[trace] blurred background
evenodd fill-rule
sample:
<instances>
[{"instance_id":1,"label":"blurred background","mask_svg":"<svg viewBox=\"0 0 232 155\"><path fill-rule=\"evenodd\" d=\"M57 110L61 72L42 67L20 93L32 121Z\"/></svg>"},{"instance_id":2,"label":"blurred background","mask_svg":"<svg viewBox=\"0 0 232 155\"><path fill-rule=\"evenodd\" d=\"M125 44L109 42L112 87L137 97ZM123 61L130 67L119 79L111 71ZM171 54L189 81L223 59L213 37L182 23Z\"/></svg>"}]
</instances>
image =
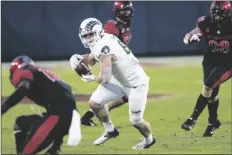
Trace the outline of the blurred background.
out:
<instances>
[{"instance_id":1,"label":"blurred background","mask_svg":"<svg viewBox=\"0 0 232 155\"><path fill-rule=\"evenodd\" d=\"M85 18L92 17L98 18L103 23L113 18L112 12L113 2L111 1L86 2L72 1L52 1L48 2L44 1L2 1L1 4L2 9L1 16L1 30L2 40L1 38L2 61L11 61L15 56L23 54L27 55L36 60L57 60L68 59L73 53L85 54L90 50L84 48L78 36L78 29L80 24ZM190 46L184 45L183 40L184 35L195 27L196 20L201 16L208 13L211 2L196 1L178 2L157 1L151 2L139 2L133 2L135 10L132 26L132 39L129 46L135 54L137 56L159 56L182 55L194 55L203 53L203 48L202 43Z\"/></svg>"}]
</instances>

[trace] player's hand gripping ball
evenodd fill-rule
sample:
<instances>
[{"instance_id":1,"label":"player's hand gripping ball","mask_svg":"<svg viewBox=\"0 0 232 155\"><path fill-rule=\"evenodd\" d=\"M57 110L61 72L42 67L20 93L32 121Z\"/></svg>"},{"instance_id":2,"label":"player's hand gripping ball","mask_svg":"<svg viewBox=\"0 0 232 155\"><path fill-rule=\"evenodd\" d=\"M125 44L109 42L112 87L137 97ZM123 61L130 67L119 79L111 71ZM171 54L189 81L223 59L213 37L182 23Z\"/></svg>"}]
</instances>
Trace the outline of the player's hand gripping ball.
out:
<instances>
[{"instance_id":1,"label":"player's hand gripping ball","mask_svg":"<svg viewBox=\"0 0 232 155\"><path fill-rule=\"evenodd\" d=\"M70 64L72 68L78 75L82 77L82 75L90 75L92 74L90 66L88 64L88 57L84 57L80 55L76 54L74 54L70 59Z\"/></svg>"}]
</instances>

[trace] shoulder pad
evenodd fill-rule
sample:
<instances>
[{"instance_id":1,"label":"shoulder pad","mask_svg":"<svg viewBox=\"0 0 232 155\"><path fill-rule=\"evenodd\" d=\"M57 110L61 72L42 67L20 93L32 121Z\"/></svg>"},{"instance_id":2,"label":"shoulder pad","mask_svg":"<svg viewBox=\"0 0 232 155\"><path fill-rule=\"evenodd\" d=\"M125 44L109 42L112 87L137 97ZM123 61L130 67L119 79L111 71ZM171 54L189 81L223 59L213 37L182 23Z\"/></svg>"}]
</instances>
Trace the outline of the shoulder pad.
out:
<instances>
[{"instance_id":1,"label":"shoulder pad","mask_svg":"<svg viewBox=\"0 0 232 155\"><path fill-rule=\"evenodd\" d=\"M17 87L21 80L26 80L33 81L34 79L33 73L29 70L27 69L17 69L13 74L12 79L12 83L15 88Z\"/></svg>"},{"instance_id":2,"label":"shoulder pad","mask_svg":"<svg viewBox=\"0 0 232 155\"><path fill-rule=\"evenodd\" d=\"M201 31L208 27L210 23L211 19L209 15L207 15L199 17L196 23L196 27L200 28Z\"/></svg>"},{"instance_id":3,"label":"shoulder pad","mask_svg":"<svg viewBox=\"0 0 232 155\"><path fill-rule=\"evenodd\" d=\"M104 24L105 33L110 33L111 34L118 35L119 34L119 30L116 25L115 21L112 20L107 22Z\"/></svg>"},{"instance_id":4,"label":"shoulder pad","mask_svg":"<svg viewBox=\"0 0 232 155\"><path fill-rule=\"evenodd\" d=\"M204 15L206 16L202 16L198 18L197 23L209 23L207 22L211 21L211 17L208 15Z\"/></svg>"}]
</instances>

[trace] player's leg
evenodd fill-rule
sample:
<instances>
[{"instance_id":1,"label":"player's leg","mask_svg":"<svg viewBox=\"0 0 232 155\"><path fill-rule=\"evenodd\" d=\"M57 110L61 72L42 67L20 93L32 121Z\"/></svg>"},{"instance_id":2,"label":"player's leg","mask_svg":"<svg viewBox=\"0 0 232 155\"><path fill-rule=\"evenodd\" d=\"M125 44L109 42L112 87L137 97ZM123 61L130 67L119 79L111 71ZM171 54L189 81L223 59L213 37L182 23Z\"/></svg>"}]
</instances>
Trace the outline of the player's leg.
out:
<instances>
[{"instance_id":1,"label":"player's leg","mask_svg":"<svg viewBox=\"0 0 232 155\"><path fill-rule=\"evenodd\" d=\"M95 145L98 145L103 143L110 139L118 136L119 134L118 130L115 128L111 120L109 113L109 111L106 104L111 101L114 100L116 100L120 98L125 95L121 89L121 88L118 83L113 78L109 84L105 84L99 85L97 89L92 95L89 101L89 105L90 107L93 111L95 115L103 125L105 129L105 133L101 136L95 141L94 142Z\"/></svg>"},{"instance_id":2,"label":"player's leg","mask_svg":"<svg viewBox=\"0 0 232 155\"><path fill-rule=\"evenodd\" d=\"M154 137L152 136L152 132L151 127L149 123L143 119L145 109L147 101L148 87L148 85L142 85L135 88L131 88L127 90L126 90L129 100L129 112L130 120L133 126L143 135L144 139L144 140L133 147L132 149L143 149L148 148L153 145L156 141Z\"/></svg>"},{"instance_id":3,"label":"player's leg","mask_svg":"<svg viewBox=\"0 0 232 155\"><path fill-rule=\"evenodd\" d=\"M94 126L97 124L91 119L94 117L94 113L92 109L90 109L82 116L81 121L82 125L90 126ZM118 100L112 101L107 104L108 106L109 111L113 109L121 106L128 102L127 96L122 97L124 98Z\"/></svg>"},{"instance_id":4,"label":"player's leg","mask_svg":"<svg viewBox=\"0 0 232 155\"><path fill-rule=\"evenodd\" d=\"M71 110L66 112L61 115L58 123L52 132L51 135L52 136L51 139L53 139L53 143L51 147L47 150L47 154L52 154L50 155L57 154L61 151L61 146L63 143L63 137L68 134L68 143L73 145L73 140L76 141L77 141L77 135L79 140L80 136L81 138L80 128L79 122L74 121L72 120L80 119L79 112L78 114L77 110L75 115ZM73 137L73 135L74 133L75 137Z\"/></svg>"},{"instance_id":5,"label":"player's leg","mask_svg":"<svg viewBox=\"0 0 232 155\"><path fill-rule=\"evenodd\" d=\"M219 99L218 94L220 86L219 88L219 86L215 88L214 87L213 92L210 99L208 103L208 113L209 111L208 123L207 127L203 135L204 137L208 137L213 135L214 130L220 127L221 124L219 120L218 119L218 114L217 112L219 104Z\"/></svg>"},{"instance_id":6,"label":"player's leg","mask_svg":"<svg viewBox=\"0 0 232 155\"><path fill-rule=\"evenodd\" d=\"M208 103L208 98L205 97L205 92L207 92L208 88L207 90L204 86L202 92L199 96L195 106L192 114L181 126L181 128L186 130L187 131L191 130L194 126L198 118ZM210 64L203 64L203 68L204 80L205 81L211 73L214 68L214 66Z\"/></svg>"},{"instance_id":7,"label":"player's leg","mask_svg":"<svg viewBox=\"0 0 232 155\"><path fill-rule=\"evenodd\" d=\"M58 155L61 150L60 148L63 143L63 137L58 137L60 138L56 138L53 143L51 147L46 151L46 155Z\"/></svg>"},{"instance_id":8,"label":"player's leg","mask_svg":"<svg viewBox=\"0 0 232 155\"><path fill-rule=\"evenodd\" d=\"M59 124L60 116L58 115L45 115L47 116L43 116L43 118L34 123L32 128L28 135L23 147L22 152L22 153L27 154L35 154L38 152L39 152L47 147L52 143L54 142L55 132L56 131L55 129L58 124ZM56 136L60 136L58 135L56 134Z\"/></svg>"},{"instance_id":9,"label":"player's leg","mask_svg":"<svg viewBox=\"0 0 232 155\"><path fill-rule=\"evenodd\" d=\"M218 114L217 112L219 104L219 99L218 95L220 87L219 85L218 87L217 87L213 89L213 92L210 99L208 103L208 107L209 117L208 119L209 123L212 123L216 121L217 119L218 121Z\"/></svg>"},{"instance_id":10,"label":"player's leg","mask_svg":"<svg viewBox=\"0 0 232 155\"><path fill-rule=\"evenodd\" d=\"M109 111L111 111L113 109L121 106L128 102L128 100L127 96L126 96L122 97L122 98L118 100L112 101L107 104L108 106Z\"/></svg>"},{"instance_id":11,"label":"player's leg","mask_svg":"<svg viewBox=\"0 0 232 155\"><path fill-rule=\"evenodd\" d=\"M209 101L208 106L209 114L208 125L203 135L205 137L209 137L213 135L214 131L214 130L219 128L221 124L217 117L218 114L217 113L219 102L218 94L219 88L219 87L222 83L226 81L232 77L232 67L226 66L216 66L208 78L206 79L205 84L207 87L213 90L212 94Z\"/></svg>"},{"instance_id":12,"label":"player's leg","mask_svg":"<svg viewBox=\"0 0 232 155\"><path fill-rule=\"evenodd\" d=\"M221 84L231 78L232 74L232 68L229 66L217 66L215 67L214 67L209 75L205 78L204 83L203 91L202 92L198 99L195 109L191 117L194 123L197 119L203 110L206 105L209 101L212 95L214 89L218 87ZM191 130L191 126L187 126L186 124L188 123L186 123L182 125L182 128ZM216 130L217 126L215 123L215 128ZM192 124L194 125L196 123ZM216 105L215 107L217 107Z\"/></svg>"},{"instance_id":13,"label":"player's leg","mask_svg":"<svg viewBox=\"0 0 232 155\"><path fill-rule=\"evenodd\" d=\"M41 119L42 119L42 117L38 115L30 115L26 116L21 116L17 117L14 125L14 133L16 146L16 150L17 154L21 153L22 151L23 146L23 142L25 141L29 131L30 131L30 129L34 123L35 122Z\"/></svg>"}]
</instances>

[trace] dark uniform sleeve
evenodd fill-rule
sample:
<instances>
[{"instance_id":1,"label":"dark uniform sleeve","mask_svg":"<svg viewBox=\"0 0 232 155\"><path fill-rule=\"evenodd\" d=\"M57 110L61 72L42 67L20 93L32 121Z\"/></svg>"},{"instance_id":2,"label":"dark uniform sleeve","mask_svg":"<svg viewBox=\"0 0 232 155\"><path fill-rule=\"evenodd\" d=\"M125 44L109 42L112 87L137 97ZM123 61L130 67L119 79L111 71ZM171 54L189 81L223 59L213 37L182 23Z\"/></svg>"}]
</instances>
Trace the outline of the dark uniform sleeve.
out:
<instances>
[{"instance_id":1,"label":"dark uniform sleeve","mask_svg":"<svg viewBox=\"0 0 232 155\"><path fill-rule=\"evenodd\" d=\"M198 19L196 23L196 27L200 29L199 30L202 32L200 33L204 33L204 32L208 25L209 17L207 16L202 16L199 18Z\"/></svg>"},{"instance_id":2,"label":"dark uniform sleeve","mask_svg":"<svg viewBox=\"0 0 232 155\"><path fill-rule=\"evenodd\" d=\"M2 105L1 108L1 114L3 114L7 112L10 108L14 106L21 101L24 96L26 96L31 83L33 80L33 74L28 70L17 69L14 73L12 77L12 83L16 89L6 100Z\"/></svg>"},{"instance_id":3,"label":"dark uniform sleeve","mask_svg":"<svg viewBox=\"0 0 232 155\"><path fill-rule=\"evenodd\" d=\"M119 34L119 30L116 26L115 22L113 21L108 21L108 22L104 24L104 28L106 33L113 34L116 36L120 35Z\"/></svg>"}]
</instances>

